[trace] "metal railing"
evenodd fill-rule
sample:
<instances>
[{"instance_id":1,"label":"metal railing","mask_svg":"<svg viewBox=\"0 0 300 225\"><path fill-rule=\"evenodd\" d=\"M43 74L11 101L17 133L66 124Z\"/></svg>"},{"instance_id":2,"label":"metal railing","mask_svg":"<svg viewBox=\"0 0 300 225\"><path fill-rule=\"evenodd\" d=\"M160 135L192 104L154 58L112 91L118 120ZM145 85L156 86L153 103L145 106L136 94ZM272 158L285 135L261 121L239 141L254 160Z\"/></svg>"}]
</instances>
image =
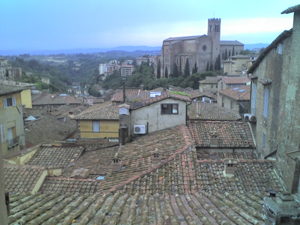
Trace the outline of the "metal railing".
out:
<instances>
[{"instance_id":1,"label":"metal railing","mask_svg":"<svg viewBox=\"0 0 300 225\"><path fill-rule=\"evenodd\" d=\"M12 147L19 144L19 137L15 137L17 138L9 139L8 142L8 147Z\"/></svg>"}]
</instances>

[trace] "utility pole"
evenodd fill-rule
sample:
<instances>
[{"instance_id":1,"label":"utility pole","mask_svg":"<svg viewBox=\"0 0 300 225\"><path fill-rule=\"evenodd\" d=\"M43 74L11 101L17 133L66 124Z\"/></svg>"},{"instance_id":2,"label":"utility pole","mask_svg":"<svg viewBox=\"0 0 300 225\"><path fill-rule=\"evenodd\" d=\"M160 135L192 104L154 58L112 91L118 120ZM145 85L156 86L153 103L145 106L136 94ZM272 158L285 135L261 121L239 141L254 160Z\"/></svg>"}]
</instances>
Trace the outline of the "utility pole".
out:
<instances>
[{"instance_id":1,"label":"utility pole","mask_svg":"<svg viewBox=\"0 0 300 225\"><path fill-rule=\"evenodd\" d=\"M7 215L7 208L5 202L6 202L5 197L5 189L3 165L2 147L2 139L1 128L0 131L0 224L2 225L6 225L8 224Z\"/></svg>"}]
</instances>

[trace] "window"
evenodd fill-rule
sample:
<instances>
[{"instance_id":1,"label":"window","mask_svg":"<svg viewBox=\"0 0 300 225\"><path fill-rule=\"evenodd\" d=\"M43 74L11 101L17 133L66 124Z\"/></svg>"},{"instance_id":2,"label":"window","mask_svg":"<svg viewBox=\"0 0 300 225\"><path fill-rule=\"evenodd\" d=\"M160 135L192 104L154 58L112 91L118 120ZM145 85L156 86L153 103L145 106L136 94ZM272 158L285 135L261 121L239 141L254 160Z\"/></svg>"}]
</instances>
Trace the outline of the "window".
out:
<instances>
[{"instance_id":1,"label":"window","mask_svg":"<svg viewBox=\"0 0 300 225\"><path fill-rule=\"evenodd\" d=\"M225 97L222 97L222 107L224 107L225 103Z\"/></svg>"},{"instance_id":2,"label":"window","mask_svg":"<svg viewBox=\"0 0 300 225\"><path fill-rule=\"evenodd\" d=\"M278 54L282 54L282 47L283 47L282 43L279 43L278 48Z\"/></svg>"},{"instance_id":3,"label":"window","mask_svg":"<svg viewBox=\"0 0 300 225\"><path fill-rule=\"evenodd\" d=\"M218 88L218 84L216 84L216 88Z\"/></svg>"},{"instance_id":4,"label":"window","mask_svg":"<svg viewBox=\"0 0 300 225\"><path fill-rule=\"evenodd\" d=\"M4 108L6 108L12 106L16 106L16 99L17 98L14 97L10 98L4 99Z\"/></svg>"},{"instance_id":5,"label":"window","mask_svg":"<svg viewBox=\"0 0 300 225\"><path fill-rule=\"evenodd\" d=\"M161 104L161 114L178 114L178 104Z\"/></svg>"},{"instance_id":6,"label":"window","mask_svg":"<svg viewBox=\"0 0 300 225\"><path fill-rule=\"evenodd\" d=\"M100 122L98 121L93 121L93 132L100 132Z\"/></svg>"},{"instance_id":7,"label":"window","mask_svg":"<svg viewBox=\"0 0 300 225\"><path fill-rule=\"evenodd\" d=\"M267 118L268 112L268 104L269 92L269 88L265 87L264 92L264 110L263 114L265 118Z\"/></svg>"},{"instance_id":8,"label":"window","mask_svg":"<svg viewBox=\"0 0 300 225\"><path fill-rule=\"evenodd\" d=\"M12 145L14 141L13 132L13 128L9 128L8 131L8 144L11 145Z\"/></svg>"},{"instance_id":9,"label":"window","mask_svg":"<svg viewBox=\"0 0 300 225\"><path fill-rule=\"evenodd\" d=\"M213 85L211 85L211 88L213 88Z\"/></svg>"},{"instance_id":10,"label":"window","mask_svg":"<svg viewBox=\"0 0 300 225\"><path fill-rule=\"evenodd\" d=\"M255 115L255 107L256 93L256 84L254 83L252 83L252 97L251 102L252 100L251 105L251 114L254 115Z\"/></svg>"},{"instance_id":11,"label":"window","mask_svg":"<svg viewBox=\"0 0 300 225\"><path fill-rule=\"evenodd\" d=\"M234 101L231 101L231 109L234 109Z\"/></svg>"},{"instance_id":12,"label":"window","mask_svg":"<svg viewBox=\"0 0 300 225\"><path fill-rule=\"evenodd\" d=\"M223 82L221 82L221 90L223 90Z\"/></svg>"},{"instance_id":13,"label":"window","mask_svg":"<svg viewBox=\"0 0 300 225\"><path fill-rule=\"evenodd\" d=\"M262 133L262 148L265 148L266 146L266 135L263 131Z\"/></svg>"}]
</instances>

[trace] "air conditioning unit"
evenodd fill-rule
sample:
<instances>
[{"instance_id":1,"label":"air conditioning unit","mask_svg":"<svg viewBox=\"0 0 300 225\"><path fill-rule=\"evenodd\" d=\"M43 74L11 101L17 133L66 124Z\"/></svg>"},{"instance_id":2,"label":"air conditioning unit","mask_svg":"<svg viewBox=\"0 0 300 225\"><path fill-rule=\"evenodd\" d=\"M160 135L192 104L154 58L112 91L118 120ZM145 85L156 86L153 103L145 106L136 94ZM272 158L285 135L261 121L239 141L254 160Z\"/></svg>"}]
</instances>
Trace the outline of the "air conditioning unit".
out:
<instances>
[{"instance_id":1,"label":"air conditioning unit","mask_svg":"<svg viewBox=\"0 0 300 225\"><path fill-rule=\"evenodd\" d=\"M146 132L146 125L134 125L134 134L145 134Z\"/></svg>"}]
</instances>

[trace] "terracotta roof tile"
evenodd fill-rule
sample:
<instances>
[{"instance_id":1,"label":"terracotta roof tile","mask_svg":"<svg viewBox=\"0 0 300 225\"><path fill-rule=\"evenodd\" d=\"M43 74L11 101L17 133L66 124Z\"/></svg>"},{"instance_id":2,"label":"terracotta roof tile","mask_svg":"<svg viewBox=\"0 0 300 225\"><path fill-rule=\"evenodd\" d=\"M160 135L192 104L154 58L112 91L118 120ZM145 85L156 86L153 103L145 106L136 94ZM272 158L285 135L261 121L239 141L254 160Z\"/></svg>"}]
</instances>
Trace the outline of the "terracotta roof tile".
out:
<instances>
[{"instance_id":1,"label":"terracotta roof tile","mask_svg":"<svg viewBox=\"0 0 300 225\"><path fill-rule=\"evenodd\" d=\"M227 96L235 100L249 100L250 102L250 85L244 85L246 86L242 86L228 89L224 89L219 91L219 94Z\"/></svg>"},{"instance_id":2,"label":"terracotta roof tile","mask_svg":"<svg viewBox=\"0 0 300 225\"><path fill-rule=\"evenodd\" d=\"M74 119L79 120L92 119L96 119L115 120L119 120L119 110L118 106L115 105L101 106L96 105L84 111L75 117Z\"/></svg>"},{"instance_id":3,"label":"terracotta roof tile","mask_svg":"<svg viewBox=\"0 0 300 225\"><path fill-rule=\"evenodd\" d=\"M54 104L63 105L70 105L74 104L76 105L80 105L81 103L73 97L71 96L63 96L51 94L44 92L40 95L40 96L32 101L32 105L56 105Z\"/></svg>"},{"instance_id":4,"label":"terracotta roof tile","mask_svg":"<svg viewBox=\"0 0 300 225\"><path fill-rule=\"evenodd\" d=\"M221 107L216 104L207 103L203 102L197 102L193 101L191 105L188 107L188 111L189 119L206 120L219 120L217 121L224 120L241 120L241 118L239 114L225 108Z\"/></svg>"},{"instance_id":5,"label":"terracotta roof tile","mask_svg":"<svg viewBox=\"0 0 300 225\"><path fill-rule=\"evenodd\" d=\"M8 85L0 84L0 96L2 95L13 94L11 93L21 92L23 90L31 88L29 87L24 87L18 86Z\"/></svg>"},{"instance_id":6,"label":"terracotta roof tile","mask_svg":"<svg viewBox=\"0 0 300 225\"><path fill-rule=\"evenodd\" d=\"M37 120L29 122L25 124L25 138L26 142L31 143L29 144L36 145L42 143L51 143L55 141L62 141L69 137L71 135L76 131L76 121L73 120L67 116L65 118L66 121L64 122L59 121L56 117L52 116L53 115L46 114Z\"/></svg>"},{"instance_id":7,"label":"terracotta roof tile","mask_svg":"<svg viewBox=\"0 0 300 225\"><path fill-rule=\"evenodd\" d=\"M250 82L249 78L245 77L222 77L222 79L225 83L230 84L247 84L245 83Z\"/></svg>"},{"instance_id":8,"label":"terracotta roof tile","mask_svg":"<svg viewBox=\"0 0 300 225\"><path fill-rule=\"evenodd\" d=\"M161 195L157 194L151 195L147 193L143 195L136 194L131 196L126 193L117 192L112 195L90 194L61 194L57 193L52 195L48 193L30 196L26 195L11 195L11 212L8 218L10 224L46 224L50 223L61 224L69 224L73 223L80 224L174 224L245 224L253 224L264 225L264 220L263 215L261 211L263 203L261 194L241 195L239 193L211 194L207 193L201 194L197 193L193 194L177 195Z\"/></svg>"},{"instance_id":9,"label":"terracotta roof tile","mask_svg":"<svg viewBox=\"0 0 300 225\"><path fill-rule=\"evenodd\" d=\"M24 193L29 193L33 190L45 169L45 168L37 166L30 166L10 165L4 164L4 174L5 190L11 193L17 193L15 192Z\"/></svg>"},{"instance_id":10,"label":"terracotta roof tile","mask_svg":"<svg viewBox=\"0 0 300 225\"><path fill-rule=\"evenodd\" d=\"M83 147L67 147L45 146L41 146L30 159L26 164L29 165L34 165L46 167L65 167L72 163L74 163L80 156L84 149Z\"/></svg>"},{"instance_id":11,"label":"terracotta roof tile","mask_svg":"<svg viewBox=\"0 0 300 225\"><path fill-rule=\"evenodd\" d=\"M197 147L210 147L210 136L212 132L216 132L219 139L217 147L241 147L254 148L254 143L253 138L248 124L244 122L232 121L198 121L192 120L188 122L188 125L191 135L194 139Z\"/></svg>"}]
</instances>

